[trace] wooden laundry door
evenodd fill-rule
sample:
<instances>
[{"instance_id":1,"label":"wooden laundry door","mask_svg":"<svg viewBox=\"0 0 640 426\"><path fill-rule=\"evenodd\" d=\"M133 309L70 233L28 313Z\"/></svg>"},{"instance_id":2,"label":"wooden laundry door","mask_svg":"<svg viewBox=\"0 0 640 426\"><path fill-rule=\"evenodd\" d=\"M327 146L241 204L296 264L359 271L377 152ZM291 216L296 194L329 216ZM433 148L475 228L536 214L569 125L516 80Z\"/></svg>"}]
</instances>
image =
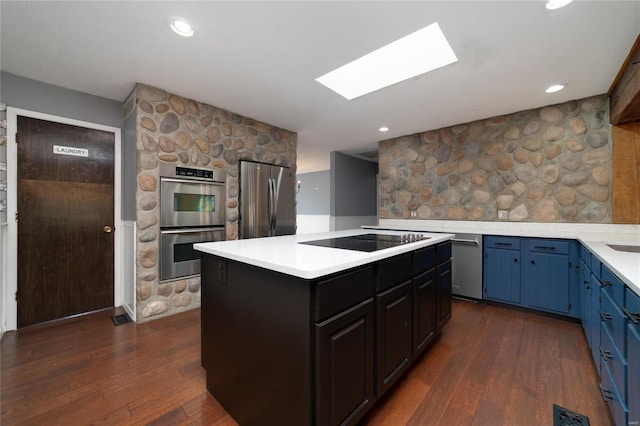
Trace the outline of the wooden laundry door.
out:
<instances>
[{"instance_id":1,"label":"wooden laundry door","mask_svg":"<svg viewBox=\"0 0 640 426\"><path fill-rule=\"evenodd\" d=\"M114 160L115 138L113 133L31 118L17 116L17 128L18 184L17 188L18 208L18 262L17 323L21 327L114 306Z\"/></svg>"}]
</instances>

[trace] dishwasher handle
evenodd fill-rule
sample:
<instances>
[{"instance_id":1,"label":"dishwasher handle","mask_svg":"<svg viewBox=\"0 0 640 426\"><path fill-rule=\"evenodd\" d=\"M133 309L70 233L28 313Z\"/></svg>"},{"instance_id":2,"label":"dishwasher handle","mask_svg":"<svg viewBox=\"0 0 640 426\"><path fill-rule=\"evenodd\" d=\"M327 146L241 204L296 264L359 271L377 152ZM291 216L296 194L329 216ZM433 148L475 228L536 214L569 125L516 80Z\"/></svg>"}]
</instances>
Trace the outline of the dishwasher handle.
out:
<instances>
[{"instance_id":1,"label":"dishwasher handle","mask_svg":"<svg viewBox=\"0 0 640 426\"><path fill-rule=\"evenodd\" d=\"M450 240L451 242L456 243L471 244L477 246L479 246L479 242L477 240L467 239L458 239L454 238Z\"/></svg>"}]
</instances>

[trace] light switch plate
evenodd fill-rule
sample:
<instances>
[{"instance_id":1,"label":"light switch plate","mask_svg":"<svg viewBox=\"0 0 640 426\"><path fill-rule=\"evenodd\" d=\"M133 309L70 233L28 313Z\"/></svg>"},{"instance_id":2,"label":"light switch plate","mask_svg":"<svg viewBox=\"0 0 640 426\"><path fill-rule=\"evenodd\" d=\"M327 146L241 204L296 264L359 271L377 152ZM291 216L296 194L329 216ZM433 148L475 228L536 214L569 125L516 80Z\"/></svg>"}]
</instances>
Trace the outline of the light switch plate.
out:
<instances>
[{"instance_id":1,"label":"light switch plate","mask_svg":"<svg viewBox=\"0 0 640 426\"><path fill-rule=\"evenodd\" d=\"M411 210L410 213L410 217L417 217L417 211L415 210Z\"/></svg>"},{"instance_id":2,"label":"light switch plate","mask_svg":"<svg viewBox=\"0 0 640 426\"><path fill-rule=\"evenodd\" d=\"M508 210L498 210L498 220L507 220L509 219L509 215Z\"/></svg>"}]
</instances>

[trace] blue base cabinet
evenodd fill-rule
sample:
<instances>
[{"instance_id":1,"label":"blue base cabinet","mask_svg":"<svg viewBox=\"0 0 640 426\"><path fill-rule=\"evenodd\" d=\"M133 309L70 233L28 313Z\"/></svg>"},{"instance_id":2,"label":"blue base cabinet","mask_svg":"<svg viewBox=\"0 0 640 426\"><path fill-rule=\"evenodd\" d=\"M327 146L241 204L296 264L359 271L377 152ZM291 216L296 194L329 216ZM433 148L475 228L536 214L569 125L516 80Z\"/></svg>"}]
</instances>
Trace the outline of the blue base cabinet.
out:
<instances>
[{"instance_id":1,"label":"blue base cabinet","mask_svg":"<svg viewBox=\"0 0 640 426\"><path fill-rule=\"evenodd\" d=\"M484 294L486 299L577 318L581 317L581 289L579 277L579 260L578 245L575 241L567 240L489 236L484 238Z\"/></svg>"},{"instance_id":2,"label":"blue base cabinet","mask_svg":"<svg viewBox=\"0 0 640 426\"><path fill-rule=\"evenodd\" d=\"M577 245L569 241L527 239L525 248L526 252L523 265L524 271L524 305L531 308L565 315L579 317L579 301L573 301L571 296L578 293L576 283L576 262L574 258L577 254Z\"/></svg>"},{"instance_id":3,"label":"blue base cabinet","mask_svg":"<svg viewBox=\"0 0 640 426\"><path fill-rule=\"evenodd\" d=\"M625 310L625 314L628 318L627 339L627 358L628 362L627 371L627 390L628 412L628 425L640 425L640 297L627 288L626 291Z\"/></svg>"},{"instance_id":4,"label":"blue base cabinet","mask_svg":"<svg viewBox=\"0 0 640 426\"><path fill-rule=\"evenodd\" d=\"M590 258L591 254L581 244L580 251L580 284L581 316L581 320L586 337L590 346L591 346L591 336L590 334L592 318L591 298L594 291L591 281Z\"/></svg>"},{"instance_id":5,"label":"blue base cabinet","mask_svg":"<svg viewBox=\"0 0 640 426\"><path fill-rule=\"evenodd\" d=\"M583 245L580 252L581 277L583 306L582 319L584 330L595 364L600 376L600 391L609 408L616 426L640 425L640 297L630 289L604 264Z\"/></svg>"},{"instance_id":6,"label":"blue base cabinet","mask_svg":"<svg viewBox=\"0 0 640 426\"><path fill-rule=\"evenodd\" d=\"M585 246L573 240L488 236L484 237L484 293L485 299L567 316L580 319L590 348L593 360L600 377L600 391L610 410L616 426L640 425L640 297L629 288Z\"/></svg>"},{"instance_id":7,"label":"blue base cabinet","mask_svg":"<svg viewBox=\"0 0 640 426\"><path fill-rule=\"evenodd\" d=\"M600 346L601 328L600 305L600 284L598 278L592 273L590 273L590 282L591 290L589 303L590 317L587 329L585 331L591 350L593 359L597 370L600 371L600 354L599 350Z\"/></svg>"},{"instance_id":8,"label":"blue base cabinet","mask_svg":"<svg viewBox=\"0 0 640 426\"><path fill-rule=\"evenodd\" d=\"M484 286L484 294L486 299L517 305L521 305L522 301L521 294L521 283L520 238L492 237L485 237L485 244L483 276Z\"/></svg>"}]
</instances>

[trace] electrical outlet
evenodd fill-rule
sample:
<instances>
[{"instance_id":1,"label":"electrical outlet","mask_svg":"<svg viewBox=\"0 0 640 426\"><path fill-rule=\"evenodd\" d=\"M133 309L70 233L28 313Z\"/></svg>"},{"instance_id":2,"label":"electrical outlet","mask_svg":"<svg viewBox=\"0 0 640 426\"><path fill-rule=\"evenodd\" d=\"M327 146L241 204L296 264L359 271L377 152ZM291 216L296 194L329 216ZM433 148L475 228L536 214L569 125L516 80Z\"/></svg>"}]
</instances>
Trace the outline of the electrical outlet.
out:
<instances>
[{"instance_id":1,"label":"electrical outlet","mask_svg":"<svg viewBox=\"0 0 640 426\"><path fill-rule=\"evenodd\" d=\"M417 217L417 211L415 210L411 210L410 213L410 217Z\"/></svg>"},{"instance_id":2,"label":"electrical outlet","mask_svg":"<svg viewBox=\"0 0 640 426\"><path fill-rule=\"evenodd\" d=\"M498 220L507 220L509 219L509 215L508 210L498 210Z\"/></svg>"}]
</instances>

